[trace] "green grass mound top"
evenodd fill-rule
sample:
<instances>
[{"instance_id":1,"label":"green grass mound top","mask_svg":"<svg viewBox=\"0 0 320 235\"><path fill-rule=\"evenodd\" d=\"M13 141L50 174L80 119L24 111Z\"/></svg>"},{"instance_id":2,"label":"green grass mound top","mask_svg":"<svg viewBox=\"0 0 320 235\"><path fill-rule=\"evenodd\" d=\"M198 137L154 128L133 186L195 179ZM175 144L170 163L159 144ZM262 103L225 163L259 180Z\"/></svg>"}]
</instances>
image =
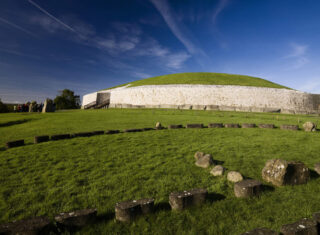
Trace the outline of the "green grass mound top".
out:
<instances>
[{"instance_id":1,"label":"green grass mound top","mask_svg":"<svg viewBox=\"0 0 320 235\"><path fill-rule=\"evenodd\" d=\"M289 88L260 78L242 75L238 75L221 73L212 73L200 72L198 73L184 73L172 74L154 77L149 78L135 81L117 86L112 88L120 87L125 85L130 84L129 87L132 87L146 85L158 85L179 84L191 84L214 85L229 85L252 86L258 87L279 88Z\"/></svg>"}]
</instances>

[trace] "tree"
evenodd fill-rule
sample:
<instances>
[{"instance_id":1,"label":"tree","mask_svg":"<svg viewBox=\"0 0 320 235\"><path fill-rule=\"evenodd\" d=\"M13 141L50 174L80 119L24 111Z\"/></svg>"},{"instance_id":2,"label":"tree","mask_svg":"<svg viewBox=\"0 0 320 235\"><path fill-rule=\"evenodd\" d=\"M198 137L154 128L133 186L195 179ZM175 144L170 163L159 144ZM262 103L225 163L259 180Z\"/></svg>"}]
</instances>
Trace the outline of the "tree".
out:
<instances>
[{"instance_id":1,"label":"tree","mask_svg":"<svg viewBox=\"0 0 320 235\"><path fill-rule=\"evenodd\" d=\"M0 113L5 113L9 112L9 109L7 105L5 104L0 100Z\"/></svg>"},{"instance_id":2,"label":"tree","mask_svg":"<svg viewBox=\"0 0 320 235\"><path fill-rule=\"evenodd\" d=\"M80 108L79 100L79 96L74 95L74 91L72 91L68 89L61 90L54 100L54 102L56 105L56 109L75 109Z\"/></svg>"}]
</instances>

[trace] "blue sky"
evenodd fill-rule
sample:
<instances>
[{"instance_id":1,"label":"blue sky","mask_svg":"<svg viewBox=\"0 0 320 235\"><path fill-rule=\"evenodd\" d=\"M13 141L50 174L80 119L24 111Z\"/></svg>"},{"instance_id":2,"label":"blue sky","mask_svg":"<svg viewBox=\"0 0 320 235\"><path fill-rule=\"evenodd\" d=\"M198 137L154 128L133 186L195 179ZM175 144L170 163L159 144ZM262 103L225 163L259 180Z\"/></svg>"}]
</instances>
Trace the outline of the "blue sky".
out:
<instances>
[{"instance_id":1,"label":"blue sky","mask_svg":"<svg viewBox=\"0 0 320 235\"><path fill-rule=\"evenodd\" d=\"M0 0L0 100L7 102L24 102L30 100L42 101L47 97L54 98L58 91L67 88L74 90L77 94L81 95L120 84L152 76L182 72L218 72L258 76L292 88L313 93L320 93L320 32L320 2L315 0L196 0L40 0Z\"/></svg>"}]
</instances>

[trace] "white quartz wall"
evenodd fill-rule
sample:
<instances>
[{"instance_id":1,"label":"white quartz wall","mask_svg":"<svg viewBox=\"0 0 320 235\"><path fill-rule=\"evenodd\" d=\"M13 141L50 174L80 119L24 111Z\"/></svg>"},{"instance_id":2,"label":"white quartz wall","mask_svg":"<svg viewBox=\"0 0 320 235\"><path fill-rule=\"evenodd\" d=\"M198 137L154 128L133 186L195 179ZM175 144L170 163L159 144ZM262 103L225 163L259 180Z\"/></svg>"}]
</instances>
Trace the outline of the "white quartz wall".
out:
<instances>
[{"instance_id":1,"label":"white quartz wall","mask_svg":"<svg viewBox=\"0 0 320 235\"><path fill-rule=\"evenodd\" d=\"M267 88L240 86L208 85L149 85L147 86L131 87L120 89L109 90L111 94L110 104L120 104L143 105L151 106L160 105L212 105L237 107L277 108L292 110L308 110L313 109L312 99L310 99L310 94L298 91L286 89Z\"/></svg>"},{"instance_id":2,"label":"white quartz wall","mask_svg":"<svg viewBox=\"0 0 320 235\"><path fill-rule=\"evenodd\" d=\"M83 96L82 106L84 106L93 102L97 101L97 93L99 92L92 92L94 93L87 94Z\"/></svg>"}]
</instances>

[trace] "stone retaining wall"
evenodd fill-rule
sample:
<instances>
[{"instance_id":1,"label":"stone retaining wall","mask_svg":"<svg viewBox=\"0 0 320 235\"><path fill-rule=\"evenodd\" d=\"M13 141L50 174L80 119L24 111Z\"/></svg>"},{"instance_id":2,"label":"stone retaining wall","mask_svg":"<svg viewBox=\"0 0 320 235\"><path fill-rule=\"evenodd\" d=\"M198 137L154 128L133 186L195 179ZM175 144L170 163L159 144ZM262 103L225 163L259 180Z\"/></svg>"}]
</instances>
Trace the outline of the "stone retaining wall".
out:
<instances>
[{"instance_id":1,"label":"stone retaining wall","mask_svg":"<svg viewBox=\"0 0 320 235\"><path fill-rule=\"evenodd\" d=\"M97 98L97 93L110 93L110 103L109 107L118 108L161 108L184 109L209 110L235 111L256 112L271 112L294 113L300 114L319 113L320 107L320 95L311 94L294 90L273 88L238 86L212 85L147 85L149 86L127 87L122 87L93 93L83 96L83 106Z\"/></svg>"}]
</instances>

